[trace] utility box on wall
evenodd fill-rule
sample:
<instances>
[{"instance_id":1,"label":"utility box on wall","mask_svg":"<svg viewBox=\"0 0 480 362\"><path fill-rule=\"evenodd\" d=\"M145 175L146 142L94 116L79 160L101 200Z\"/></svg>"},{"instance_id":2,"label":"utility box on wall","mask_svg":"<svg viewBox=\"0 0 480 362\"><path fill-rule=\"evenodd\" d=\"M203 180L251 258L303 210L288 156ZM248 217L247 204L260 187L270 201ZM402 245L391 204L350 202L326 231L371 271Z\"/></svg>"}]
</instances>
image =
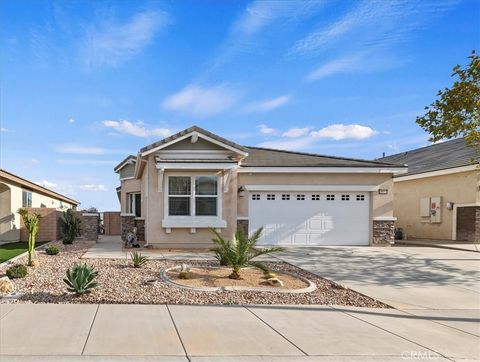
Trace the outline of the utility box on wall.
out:
<instances>
[{"instance_id":1,"label":"utility box on wall","mask_svg":"<svg viewBox=\"0 0 480 362\"><path fill-rule=\"evenodd\" d=\"M441 223L441 197L431 197L430 200L430 218L431 223Z\"/></svg>"}]
</instances>

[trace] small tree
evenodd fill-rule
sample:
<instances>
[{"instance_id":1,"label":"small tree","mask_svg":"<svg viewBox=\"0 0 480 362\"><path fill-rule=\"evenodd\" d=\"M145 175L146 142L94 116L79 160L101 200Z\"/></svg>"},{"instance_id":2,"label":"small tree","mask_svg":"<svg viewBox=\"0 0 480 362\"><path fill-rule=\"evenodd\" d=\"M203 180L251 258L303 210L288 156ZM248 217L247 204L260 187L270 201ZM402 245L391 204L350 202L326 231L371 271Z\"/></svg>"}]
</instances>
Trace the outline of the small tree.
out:
<instances>
[{"instance_id":1,"label":"small tree","mask_svg":"<svg viewBox=\"0 0 480 362\"><path fill-rule=\"evenodd\" d=\"M261 263L253 260L256 257L274 252L282 251L285 249L281 247L263 248L256 248L256 244L262 232L263 228L260 228L251 235L250 237L240 230L236 232L233 240L226 240L213 228L210 230L215 234L215 238L212 239L217 246L212 250L214 251L218 260L232 267L232 272L229 276L230 279L241 279L240 270L246 267L254 267L259 269L266 273L269 271L267 267Z\"/></svg>"},{"instance_id":2,"label":"small tree","mask_svg":"<svg viewBox=\"0 0 480 362\"><path fill-rule=\"evenodd\" d=\"M22 218L25 226L28 232L28 265L31 266L33 265L33 259L35 247L35 238L39 228L40 215L35 213L29 214L27 210L20 208L18 212Z\"/></svg>"},{"instance_id":3,"label":"small tree","mask_svg":"<svg viewBox=\"0 0 480 362\"><path fill-rule=\"evenodd\" d=\"M72 244L76 236L78 236L80 232L80 226L81 220L75 216L72 210L68 208L68 210L63 212L63 218L59 218L61 228L64 235L63 244Z\"/></svg>"},{"instance_id":4,"label":"small tree","mask_svg":"<svg viewBox=\"0 0 480 362\"><path fill-rule=\"evenodd\" d=\"M463 136L469 145L477 148L480 144L480 57L473 51L469 57L470 62L466 68L462 69L460 65L454 66L452 76L458 78L450 89L446 88L438 92L438 99L433 102L430 106L425 107L425 115L417 118L416 122L427 132L431 135L430 141L435 142L444 139L449 139Z\"/></svg>"}]
</instances>

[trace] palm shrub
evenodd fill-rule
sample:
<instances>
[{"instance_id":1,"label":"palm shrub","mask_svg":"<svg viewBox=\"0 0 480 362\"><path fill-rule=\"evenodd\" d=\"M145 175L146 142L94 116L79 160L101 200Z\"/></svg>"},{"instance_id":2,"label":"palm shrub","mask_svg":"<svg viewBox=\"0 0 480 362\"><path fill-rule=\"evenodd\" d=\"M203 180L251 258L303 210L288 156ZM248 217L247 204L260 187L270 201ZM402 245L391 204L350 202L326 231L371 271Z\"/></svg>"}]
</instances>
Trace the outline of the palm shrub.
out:
<instances>
[{"instance_id":1,"label":"palm shrub","mask_svg":"<svg viewBox=\"0 0 480 362\"><path fill-rule=\"evenodd\" d=\"M33 265L33 261L35 246L35 239L38 232L39 226L40 215L35 213L29 214L27 210L22 208L17 211L23 219L23 222L28 232L28 265L31 266Z\"/></svg>"},{"instance_id":2,"label":"palm shrub","mask_svg":"<svg viewBox=\"0 0 480 362\"><path fill-rule=\"evenodd\" d=\"M137 251L130 253L133 264L133 265L135 268L139 268L143 265L148 261L148 257L143 255Z\"/></svg>"},{"instance_id":3,"label":"palm shrub","mask_svg":"<svg viewBox=\"0 0 480 362\"><path fill-rule=\"evenodd\" d=\"M257 248L256 244L261 235L263 228L259 228L250 236L246 235L242 230L238 230L235 234L233 240L225 240L215 229L211 229L215 236L213 240L216 246L213 250L218 260L223 261L232 268L232 272L229 276L230 279L241 279L240 270L246 267L254 267L260 269L265 273L269 272L268 268L263 264L253 259L259 256L275 252L283 251L285 249L281 247L261 248Z\"/></svg>"},{"instance_id":4,"label":"palm shrub","mask_svg":"<svg viewBox=\"0 0 480 362\"><path fill-rule=\"evenodd\" d=\"M83 294L90 291L92 289L98 287L98 283L94 280L97 276L99 274L86 264L79 264L75 263L72 269L67 269L66 276L63 280L67 286L67 290L70 292L73 292L79 295Z\"/></svg>"},{"instance_id":5,"label":"palm shrub","mask_svg":"<svg viewBox=\"0 0 480 362\"><path fill-rule=\"evenodd\" d=\"M81 220L77 217L73 213L72 209L69 209L63 212L63 218L59 218L61 229L64 235L63 244L72 244L76 236L80 235L80 226Z\"/></svg>"}]
</instances>

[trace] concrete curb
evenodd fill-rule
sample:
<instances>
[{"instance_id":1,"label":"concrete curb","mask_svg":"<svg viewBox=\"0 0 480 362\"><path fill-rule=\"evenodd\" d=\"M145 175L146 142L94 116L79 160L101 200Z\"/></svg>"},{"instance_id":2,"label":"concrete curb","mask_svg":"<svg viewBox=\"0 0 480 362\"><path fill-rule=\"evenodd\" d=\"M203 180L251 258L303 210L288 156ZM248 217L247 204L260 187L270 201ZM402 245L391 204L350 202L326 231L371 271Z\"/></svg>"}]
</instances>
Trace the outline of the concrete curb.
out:
<instances>
[{"instance_id":1,"label":"concrete curb","mask_svg":"<svg viewBox=\"0 0 480 362\"><path fill-rule=\"evenodd\" d=\"M208 292L233 291L246 291L269 292L280 293L299 294L313 292L317 288L316 284L309 280L303 277L289 272L283 271L281 273L287 274L298 278L308 284L307 288L295 289L280 289L272 287L235 287L231 286L223 287L205 287L203 288L187 286L173 281L167 276L167 272L174 270L179 271L182 266L175 266L162 270L160 274L160 278L165 282L173 285L180 288L190 290ZM211 267L205 267L208 268L213 268Z\"/></svg>"}]
</instances>

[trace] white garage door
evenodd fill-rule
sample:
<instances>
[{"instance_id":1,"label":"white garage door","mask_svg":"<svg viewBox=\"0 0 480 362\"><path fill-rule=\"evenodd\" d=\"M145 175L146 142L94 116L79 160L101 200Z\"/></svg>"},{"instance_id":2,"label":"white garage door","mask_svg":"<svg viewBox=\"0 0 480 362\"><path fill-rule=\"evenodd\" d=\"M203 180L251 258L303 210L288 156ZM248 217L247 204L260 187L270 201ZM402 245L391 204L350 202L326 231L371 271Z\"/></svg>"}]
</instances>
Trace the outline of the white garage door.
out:
<instances>
[{"instance_id":1,"label":"white garage door","mask_svg":"<svg viewBox=\"0 0 480 362\"><path fill-rule=\"evenodd\" d=\"M293 246L324 245L369 245L369 193L339 192L251 192L249 196L249 233L263 226L265 228L259 243L265 245L289 245Z\"/></svg>"}]
</instances>

